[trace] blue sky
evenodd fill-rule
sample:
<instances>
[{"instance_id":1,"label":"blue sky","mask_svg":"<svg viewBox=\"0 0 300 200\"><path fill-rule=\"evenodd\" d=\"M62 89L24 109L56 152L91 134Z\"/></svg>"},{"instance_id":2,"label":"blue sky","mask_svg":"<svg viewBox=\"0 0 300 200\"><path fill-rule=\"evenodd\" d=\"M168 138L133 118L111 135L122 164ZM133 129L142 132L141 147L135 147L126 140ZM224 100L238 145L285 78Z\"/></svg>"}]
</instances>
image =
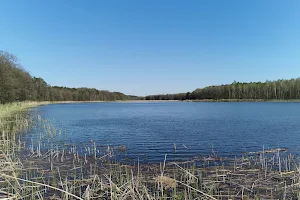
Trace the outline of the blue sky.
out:
<instances>
[{"instance_id":1,"label":"blue sky","mask_svg":"<svg viewBox=\"0 0 300 200\"><path fill-rule=\"evenodd\" d=\"M243 82L295 78L300 76L300 0L281 1L277 0L251 0L247 1L235 0L218 1L214 0L177 1L171 0L132 0L106 1L92 0L88 1L64 0L54 0L50 1L38 0L19 1L15 0L1 0L0 5L0 49L8 51L17 55L25 69L35 76L44 78L47 84L72 87L90 87L138 95L185 92L210 85L230 83L235 80Z\"/></svg>"}]
</instances>

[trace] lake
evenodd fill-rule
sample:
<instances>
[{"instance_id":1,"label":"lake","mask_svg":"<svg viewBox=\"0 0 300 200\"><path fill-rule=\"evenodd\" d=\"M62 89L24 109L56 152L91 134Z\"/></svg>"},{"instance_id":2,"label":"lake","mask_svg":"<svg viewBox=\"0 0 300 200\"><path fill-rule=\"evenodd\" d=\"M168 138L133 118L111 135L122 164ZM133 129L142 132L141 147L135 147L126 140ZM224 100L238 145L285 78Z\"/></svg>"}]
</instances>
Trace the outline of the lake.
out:
<instances>
[{"instance_id":1,"label":"lake","mask_svg":"<svg viewBox=\"0 0 300 200\"><path fill-rule=\"evenodd\" d=\"M74 145L81 154L87 147L96 144L102 152L101 148L126 146L127 151L116 153L116 158L121 161L135 160L139 159L140 162L162 162L166 153L168 160L187 160L199 156L207 156L213 154L221 156L231 156L240 155L244 152L250 152L273 148L288 148L292 153L300 153L300 103L242 102L159 102L127 103L112 102L108 103L51 104L34 109L34 113L38 114L56 128L56 134L49 136L40 133L45 131L45 126L34 126L29 133L23 135L21 139L36 145L38 140L44 139L43 148L49 148L49 144L60 144L60 148Z\"/></svg>"}]
</instances>

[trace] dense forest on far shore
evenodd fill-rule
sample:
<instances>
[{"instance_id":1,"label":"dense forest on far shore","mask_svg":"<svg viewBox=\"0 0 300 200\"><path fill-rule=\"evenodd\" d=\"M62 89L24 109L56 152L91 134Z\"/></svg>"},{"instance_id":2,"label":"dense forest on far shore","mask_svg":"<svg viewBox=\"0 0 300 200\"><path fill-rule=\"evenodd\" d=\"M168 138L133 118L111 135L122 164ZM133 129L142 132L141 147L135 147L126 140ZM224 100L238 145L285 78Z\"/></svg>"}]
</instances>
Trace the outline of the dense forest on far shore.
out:
<instances>
[{"instance_id":1,"label":"dense forest on far shore","mask_svg":"<svg viewBox=\"0 0 300 200\"><path fill-rule=\"evenodd\" d=\"M86 101L105 101L126 100L130 98L130 97L126 95L119 92L111 92L103 90L99 90L91 88L72 88L52 86L48 85L42 78L33 77L20 66L16 57L8 52L0 51L0 103L4 103L20 101Z\"/></svg>"},{"instance_id":2,"label":"dense forest on far shore","mask_svg":"<svg viewBox=\"0 0 300 200\"><path fill-rule=\"evenodd\" d=\"M206 100L223 100L230 99L253 100L257 99L262 100L289 100L300 99L300 78L295 79L285 80L270 81L262 82L240 83L235 81L231 84L215 86L209 86L201 89L197 89L190 93L168 94L158 95L154 95L146 96L144 100Z\"/></svg>"},{"instance_id":3,"label":"dense forest on far shore","mask_svg":"<svg viewBox=\"0 0 300 200\"><path fill-rule=\"evenodd\" d=\"M33 77L20 66L16 57L8 52L0 51L0 103L4 103L29 100L32 101L104 101L127 100L228 100L232 99L241 100L291 100L300 99L300 78L287 80L283 80L260 82L243 83L234 81L232 84L213 86L197 89L192 92L173 94L167 94L151 95L143 97L131 96L118 92L111 92L104 90L99 90L92 88L72 88L53 86L48 85L42 78Z\"/></svg>"}]
</instances>

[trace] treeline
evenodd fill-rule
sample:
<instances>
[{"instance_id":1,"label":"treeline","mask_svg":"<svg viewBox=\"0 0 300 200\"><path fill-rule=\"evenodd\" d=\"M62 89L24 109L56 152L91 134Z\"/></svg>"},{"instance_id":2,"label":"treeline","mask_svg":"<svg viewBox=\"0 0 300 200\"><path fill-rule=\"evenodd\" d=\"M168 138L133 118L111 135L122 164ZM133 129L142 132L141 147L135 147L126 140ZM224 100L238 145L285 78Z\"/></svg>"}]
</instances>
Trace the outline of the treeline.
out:
<instances>
[{"instance_id":1,"label":"treeline","mask_svg":"<svg viewBox=\"0 0 300 200\"><path fill-rule=\"evenodd\" d=\"M33 77L20 66L16 57L8 52L0 51L0 103L4 103L29 100L32 101L104 101L127 100L129 97L124 94L117 92L112 92L90 88L72 88L52 86L48 85L42 78Z\"/></svg>"},{"instance_id":2,"label":"treeline","mask_svg":"<svg viewBox=\"0 0 300 200\"><path fill-rule=\"evenodd\" d=\"M190 93L169 94L163 95L153 95L145 97L146 100L202 100L209 99L207 100L238 99L253 100L257 99L264 100L285 100L300 99L300 78L295 79L260 82L243 83L234 81L232 84L221 85L217 86L209 86L201 89L197 89Z\"/></svg>"},{"instance_id":3,"label":"treeline","mask_svg":"<svg viewBox=\"0 0 300 200\"><path fill-rule=\"evenodd\" d=\"M186 100L190 99L190 92L186 93L182 93L172 94L163 94L155 95L151 95L144 97L144 100Z\"/></svg>"},{"instance_id":4,"label":"treeline","mask_svg":"<svg viewBox=\"0 0 300 200\"><path fill-rule=\"evenodd\" d=\"M287 80L283 80L260 82L243 83L234 81L232 84L204 87L206 88L197 89L192 92L173 94L169 94L151 95L143 97L129 96L119 92L112 92L90 88L72 88L52 86L48 85L42 78L33 77L20 66L16 57L8 52L0 51L0 103L31 100L29 101L104 101L127 100L199 100L212 99L210 100L242 99L253 100L251 99L272 100L279 100L300 99L300 78Z\"/></svg>"},{"instance_id":5,"label":"treeline","mask_svg":"<svg viewBox=\"0 0 300 200\"><path fill-rule=\"evenodd\" d=\"M206 87L202 89L197 89L191 93L191 99L217 99L215 100L222 99L251 99L274 100L283 100L296 99L300 99L300 78L296 78L298 79L282 80L273 81L259 82L243 83L237 82L233 82L232 84L216 86L212 86Z\"/></svg>"}]
</instances>

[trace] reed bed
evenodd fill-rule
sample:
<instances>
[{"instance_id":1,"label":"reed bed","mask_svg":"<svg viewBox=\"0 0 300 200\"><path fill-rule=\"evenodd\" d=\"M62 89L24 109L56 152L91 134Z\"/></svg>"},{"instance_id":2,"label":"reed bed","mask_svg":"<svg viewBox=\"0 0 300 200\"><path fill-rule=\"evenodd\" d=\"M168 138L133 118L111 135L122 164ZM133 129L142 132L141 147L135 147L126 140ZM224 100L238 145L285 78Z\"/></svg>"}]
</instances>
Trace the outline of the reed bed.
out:
<instances>
[{"instance_id":1,"label":"reed bed","mask_svg":"<svg viewBox=\"0 0 300 200\"><path fill-rule=\"evenodd\" d=\"M186 162L168 162L168 155L163 156L161 163L147 164L136 162L129 165L118 162L115 158L118 152L127 150L125 146L116 147L110 146L100 147L93 143L85 147L80 152L80 148L73 145L69 146L64 146L52 143L50 138L60 133L50 123L38 116L28 115L22 111L37 105L29 103L27 105L17 104L5 105L0 108L0 126L1 130L0 151L0 199L114 199L217 199L300 199L300 170L299 159L291 154L285 149L270 149L257 152L250 152L234 158L221 158L214 154L195 158ZM41 133L37 140L30 142L20 140L19 133L25 133L32 126L41 126Z\"/></svg>"}]
</instances>

